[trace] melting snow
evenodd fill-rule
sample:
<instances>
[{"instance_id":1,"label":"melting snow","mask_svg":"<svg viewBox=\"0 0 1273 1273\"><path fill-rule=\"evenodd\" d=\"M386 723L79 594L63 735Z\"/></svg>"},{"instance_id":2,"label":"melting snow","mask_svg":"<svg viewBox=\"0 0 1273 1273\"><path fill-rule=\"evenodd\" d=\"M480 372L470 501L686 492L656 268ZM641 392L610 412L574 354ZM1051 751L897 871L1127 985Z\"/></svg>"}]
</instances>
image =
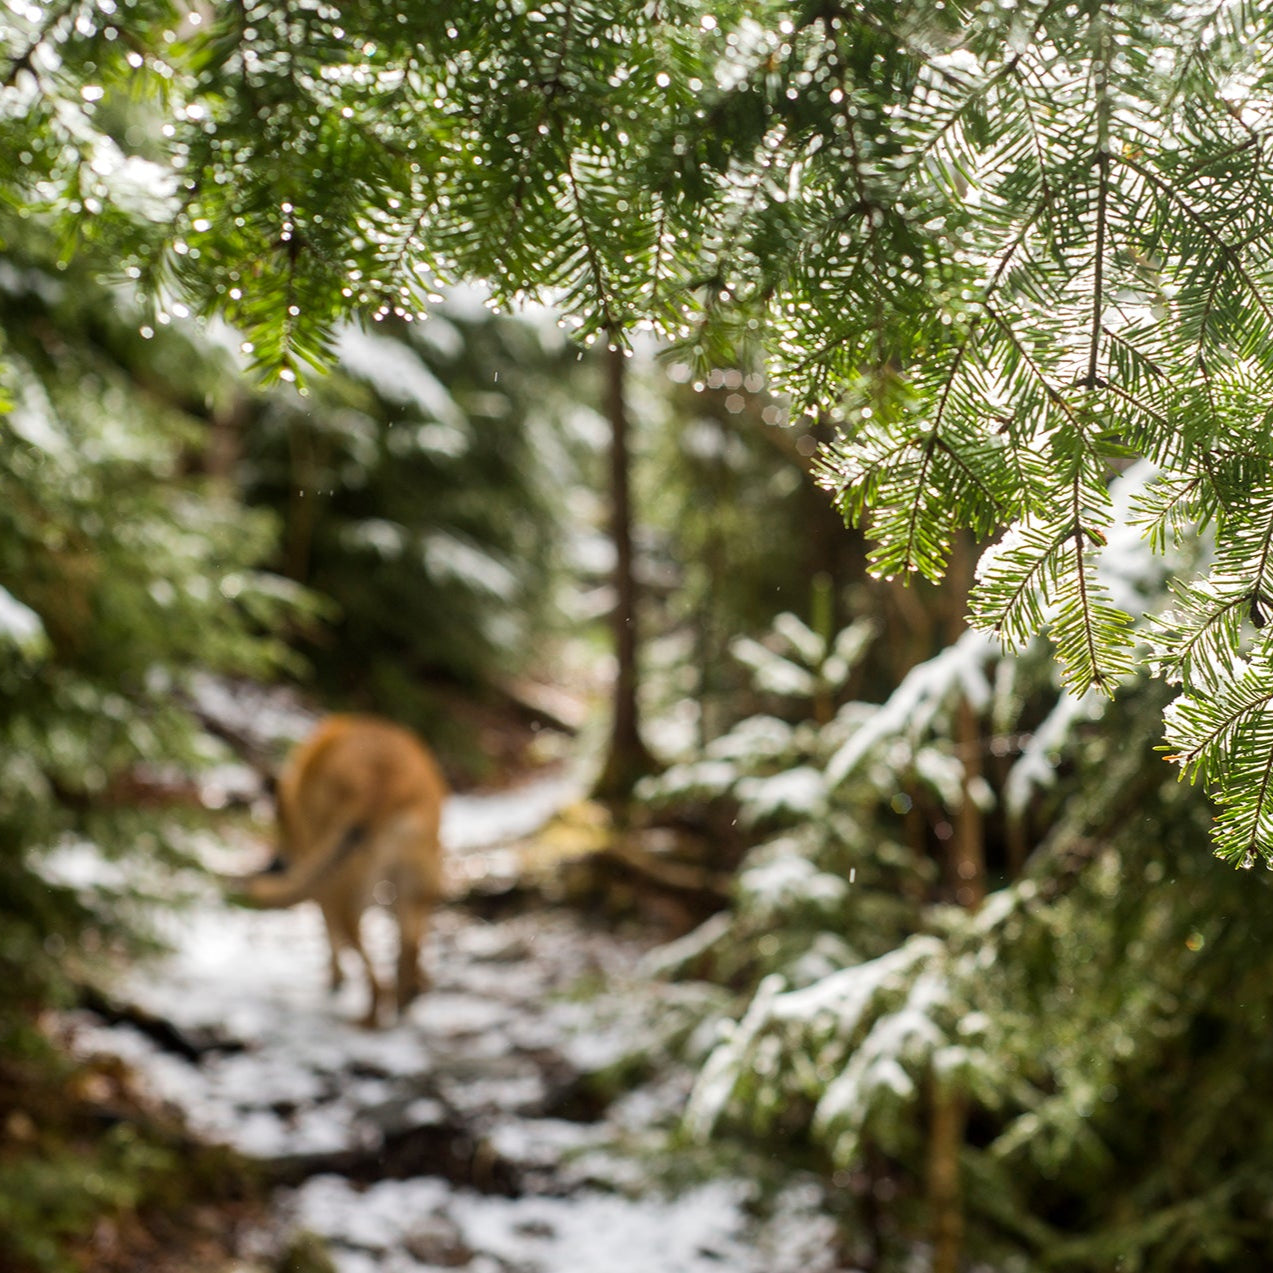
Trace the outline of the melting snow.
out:
<instances>
[{"instance_id":1,"label":"melting snow","mask_svg":"<svg viewBox=\"0 0 1273 1273\"><path fill-rule=\"evenodd\" d=\"M987 634L968 629L953 644L934 657L912 669L885 703L853 732L848 740L832 758L826 769L826 781L833 788L850 775L875 746L896 735L916 737L926 728L940 709L957 693L962 693L975 708L981 709L990 702L991 690L984 668L998 656L998 645Z\"/></svg>"},{"instance_id":2,"label":"melting snow","mask_svg":"<svg viewBox=\"0 0 1273 1273\"><path fill-rule=\"evenodd\" d=\"M558 1273L718 1273L769 1273L744 1240L742 1213L745 1191L736 1184L715 1183L690 1190L678 1198L637 1201L595 1192L568 1198L536 1197L514 1200L471 1194L455 1195L435 1180L384 1182L360 1193L339 1177L320 1177L308 1183L297 1196L298 1217L306 1227L332 1240L344 1273L424 1273L431 1267L412 1258L411 1247L428 1249L428 1229L452 1225L451 1252L478 1249L496 1259L491 1269L513 1268Z\"/></svg>"}]
</instances>

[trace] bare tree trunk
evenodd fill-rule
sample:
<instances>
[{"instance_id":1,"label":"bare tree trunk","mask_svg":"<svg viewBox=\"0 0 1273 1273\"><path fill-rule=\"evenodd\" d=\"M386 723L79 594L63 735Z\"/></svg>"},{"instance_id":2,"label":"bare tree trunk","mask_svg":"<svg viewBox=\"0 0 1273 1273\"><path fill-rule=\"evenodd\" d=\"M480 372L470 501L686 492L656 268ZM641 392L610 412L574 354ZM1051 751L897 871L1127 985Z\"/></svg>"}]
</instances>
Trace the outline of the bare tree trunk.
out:
<instances>
[{"instance_id":1,"label":"bare tree trunk","mask_svg":"<svg viewBox=\"0 0 1273 1273\"><path fill-rule=\"evenodd\" d=\"M291 487L285 534L285 571L288 577L301 583L308 582L312 546L318 511L317 473L318 467L315 441L308 425L294 420L288 430Z\"/></svg>"},{"instance_id":2,"label":"bare tree trunk","mask_svg":"<svg viewBox=\"0 0 1273 1273\"><path fill-rule=\"evenodd\" d=\"M932 1217L933 1273L958 1273L964 1238L964 1221L960 1159L967 1119L967 1102L962 1092L946 1090L935 1073L931 1080L931 1116L928 1191ZM985 818L973 795L982 778L982 737L978 715L965 696L958 704L953 732L957 751L963 762L962 799L953 816L953 833L949 842L948 865L958 903L966 909L976 911L986 897ZM954 542L947 576L953 606L948 617L946 639L949 644L959 639L965 628L966 597L973 576L973 546L967 533L961 532Z\"/></svg>"},{"instance_id":3,"label":"bare tree trunk","mask_svg":"<svg viewBox=\"0 0 1273 1273\"><path fill-rule=\"evenodd\" d=\"M633 567L632 528L630 489L629 427L625 392L626 355L616 344L606 355L606 408L611 427L611 479L612 535L615 553L612 623L617 668L613 696L613 713L609 753L593 793L603 800L626 800L637 780L658 768L641 738L637 697L638 679L637 587Z\"/></svg>"},{"instance_id":4,"label":"bare tree trunk","mask_svg":"<svg viewBox=\"0 0 1273 1273\"><path fill-rule=\"evenodd\" d=\"M203 466L208 477L220 493L230 494L235 492L235 480L242 452L242 438L247 412L247 398L238 393L230 404L218 407L211 416L203 456Z\"/></svg>"},{"instance_id":5,"label":"bare tree trunk","mask_svg":"<svg viewBox=\"0 0 1273 1273\"><path fill-rule=\"evenodd\" d=\"M978 910L986 895L985 833L984 816L973 796L983 777L981 724L973 707L964 696L958 705L954 731L956 749L963 762L962 801L955 815L948 860L954 881L956 899L965 909ZM974 572L973 544L968 532L960 532L953 544L947 577L951 584L952 606L947 627L947 643L954 643L965 631L966 600Z\"/></svg>"},{"instance_id":6,"label":"bare tree trunk","mask_svg":"<svg viewBox=\"0 0 1273 1273\"><path fill-rule=\"evenodd\" d=\"M942 1090L935 1076L931 1085L932 1090L928 1190L932 1216L933 1252L932 1273L957 1273L963 1244L964 1223L959 1159L966 1121L966 1111L962 1095Z\"/></svg>"}]
</instances>

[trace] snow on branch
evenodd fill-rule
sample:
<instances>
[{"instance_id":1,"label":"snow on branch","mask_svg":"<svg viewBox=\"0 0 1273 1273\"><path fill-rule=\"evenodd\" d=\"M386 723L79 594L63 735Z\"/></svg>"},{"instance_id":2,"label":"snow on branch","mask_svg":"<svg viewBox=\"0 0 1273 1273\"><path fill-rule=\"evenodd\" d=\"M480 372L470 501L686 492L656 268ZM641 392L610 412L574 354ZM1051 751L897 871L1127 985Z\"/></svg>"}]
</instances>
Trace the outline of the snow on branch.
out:
<instances>
[{"instance_id":1,"label":"snow on branch","mask_svg":"<svg viewBox=\"0 0 1273 1273\"><path fill-rule=\"evenodd\" d=\"M956 696L962 695L978 710L988 705L993 691L985 670L986 664L1000 657L997 643L985 633L969 630L942 652L911 670L889 698L849 739L832 758L827 767L827 782L832 788L843 782L878 744L895 735L918 736Z\"/></svg>"}]
</instances>

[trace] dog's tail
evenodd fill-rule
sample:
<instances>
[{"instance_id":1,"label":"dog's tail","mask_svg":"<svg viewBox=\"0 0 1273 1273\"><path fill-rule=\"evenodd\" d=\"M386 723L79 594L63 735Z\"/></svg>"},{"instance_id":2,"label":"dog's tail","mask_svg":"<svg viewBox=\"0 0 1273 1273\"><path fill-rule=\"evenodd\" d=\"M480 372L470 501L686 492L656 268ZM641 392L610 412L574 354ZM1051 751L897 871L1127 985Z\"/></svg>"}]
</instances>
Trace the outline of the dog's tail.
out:
<instances>
[{"instance_id":1,"label":"dog's tail","mask_svg":"<svg viewBox=\"0 0 1273 1273\"><path fill-rule=\"evenodd\" d=\"M290 907L313 897L319 885L363 845L367 838L367 826L360 823L348 827L333 836L325 849L298 863L290 864L278 857L265 869L253 875L229 881L229 889L233 899L249 906L272 909Z\"/></svg>"}]
</instances>

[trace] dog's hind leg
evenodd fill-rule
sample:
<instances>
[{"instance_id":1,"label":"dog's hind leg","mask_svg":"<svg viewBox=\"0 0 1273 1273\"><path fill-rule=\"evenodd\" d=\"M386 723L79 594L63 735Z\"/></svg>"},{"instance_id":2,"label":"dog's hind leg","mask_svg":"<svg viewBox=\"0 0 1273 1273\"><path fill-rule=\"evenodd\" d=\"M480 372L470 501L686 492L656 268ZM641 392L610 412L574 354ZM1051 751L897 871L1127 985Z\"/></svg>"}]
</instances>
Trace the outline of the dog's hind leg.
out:
<instances>
[{"instance_id":1,"label":"dog's hind leg","mask_svg":"<svg viewBox=\"0 0 1273 1273\"><path fill-rule=\"evenodd\" d=\"M379 980L372 962L362 942L360 930L361 908L345 896L337 901L326 903L322 907L331 941L333 989L340 985L339 951L346 947L353 949L364 967L370 997L369 1008L359 1024L372 1028L379 1024L382 1007L386 1000L386 990Z\"/></svg>"},{"instance_id":2,"label":"dog's hind leg","mask_svg":"<svg viewBox=\"0 0 1273 1273\"><path fill-rule=\"evenodd\" d=\"M420 993L428 988L428 978L420 964L421 948L426 935L433 898L410 886L399 888L395 908L399 931L399 946L396 993L399 1014L403 1013Z\"/></svg>"},{"instance_id":3,"label":"dog's hind leg","mask_svg":"<svg viewBox=\"0 0 1273 1273\"><path fill-rule=\"evenodd\" d=\"M340 959L340 954L346 943L341 920L328 903L321 903L321 908L329 942L329 990L334 995L344 983L344 975Z\"/></svg>"}]
</instances>

